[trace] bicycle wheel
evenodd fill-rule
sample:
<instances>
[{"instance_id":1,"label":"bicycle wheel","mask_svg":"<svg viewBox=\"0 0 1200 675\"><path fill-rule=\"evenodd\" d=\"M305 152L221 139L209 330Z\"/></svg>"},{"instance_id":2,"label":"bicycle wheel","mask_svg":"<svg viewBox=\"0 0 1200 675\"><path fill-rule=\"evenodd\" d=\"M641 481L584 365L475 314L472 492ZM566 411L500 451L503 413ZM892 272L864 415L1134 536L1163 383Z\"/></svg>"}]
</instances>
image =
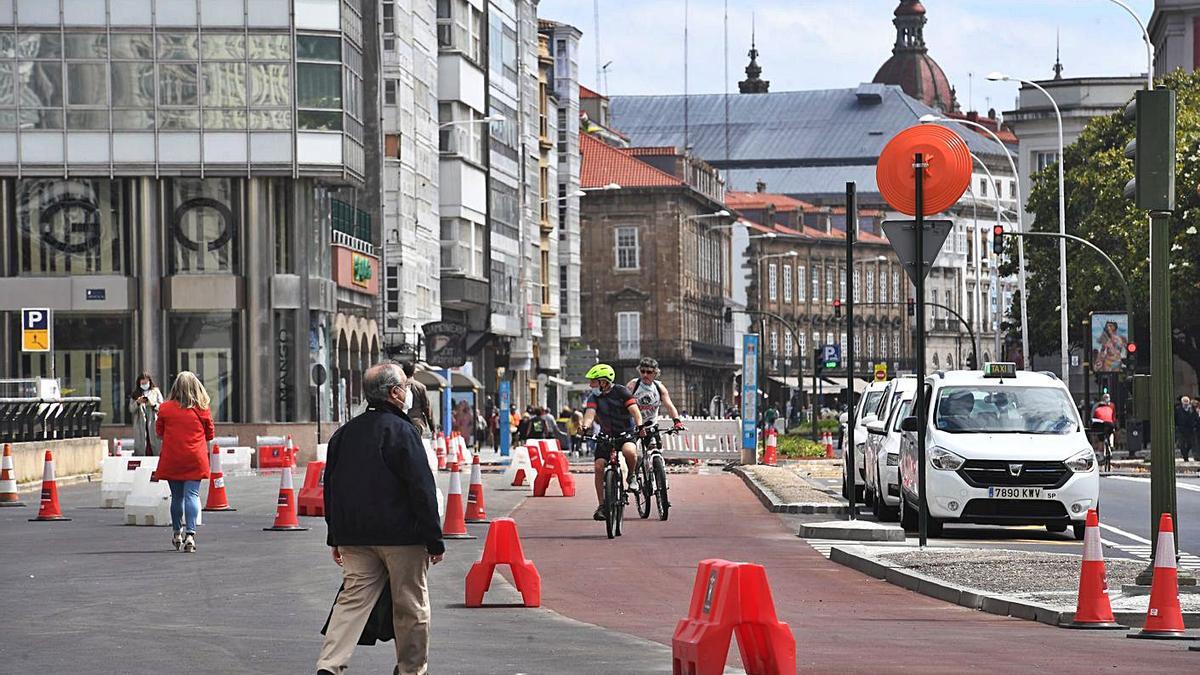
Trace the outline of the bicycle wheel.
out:
<instances>
[{"instance_id":1,"label":"bicycle wheel","mask_svg":"<svg viewBox=\"0 0 1200 675\"><path fill-rule=\"evenodd\" d=\"M652 470L655 486L654 491L658 513L659 521L665 521L668 519L669 507L667 478L664 459L657 455L653 457L653 465Z\"/></svg>"},{"instance_id":2,"label":"bicycle wheel","mask_svg":"<svg viewBox=\"0 0 1200 675\"><path fill-rule=\"evenodd\" d=\"M649 479L649 471L644 457L639 460L637 470L641 484L635 494L637 510L640 518L645 519L649 517L651 510L651 501L653 490L653 485Z\"/></svg>"},{"instance_id":3,"label":"bicycle wheel","mask_svg":"<svg viewBox=\"0 0 1200 675\"><path fill-rule=\"evenodd\" d=\"M618 514L621 499L620 495L619 474L610 468L605 470L604 479L604 487L606 518L606 530L607 536L610 540L619 534Z\"/></svg>"}]
</instances>

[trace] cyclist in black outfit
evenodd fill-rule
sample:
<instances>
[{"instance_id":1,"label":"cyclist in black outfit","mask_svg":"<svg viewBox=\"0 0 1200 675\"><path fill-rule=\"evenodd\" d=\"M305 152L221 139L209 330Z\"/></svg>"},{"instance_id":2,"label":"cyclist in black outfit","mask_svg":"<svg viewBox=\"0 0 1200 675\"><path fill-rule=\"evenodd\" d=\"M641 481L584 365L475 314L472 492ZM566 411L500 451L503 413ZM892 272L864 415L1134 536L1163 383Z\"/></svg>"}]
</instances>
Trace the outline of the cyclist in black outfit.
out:
<instances>
[{"instance_id":1,"label":"cyclist in black outfit","mask_svg":"<svg viewBox=\"0 0 1200 675\"><path fill-rule=\"evenodd\" d=\"M626 387L614 384L615 370L606 364L596 364L586 374L594 391L586 400L586 408L582 428L586 431L591 429L593 422L598 423L605 434L614 435L638 429L642 422L641 414L635 398ZM610 449L597 442L594 451L595 484L599 505L593 518L601 521L605 519L603 488L603 474L609 458ZM637 491L637 478L635 469L637 461L636 443L627 440L621 447L628 471L629 490Z\"/></svg>"}]
</instances>

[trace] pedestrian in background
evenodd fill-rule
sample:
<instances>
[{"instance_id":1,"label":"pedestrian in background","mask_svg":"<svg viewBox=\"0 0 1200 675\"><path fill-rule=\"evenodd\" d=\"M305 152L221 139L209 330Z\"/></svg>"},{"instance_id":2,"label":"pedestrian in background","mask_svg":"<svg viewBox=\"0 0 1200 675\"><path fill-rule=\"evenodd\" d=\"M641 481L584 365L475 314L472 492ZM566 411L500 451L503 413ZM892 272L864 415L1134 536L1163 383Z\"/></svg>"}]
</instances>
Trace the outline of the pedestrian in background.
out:
<instances>
[{"instance_id":1,"label":"pedestrian in background","mask_svg":"<svg viewBox=\"0 0 1200 675\"><path fill-rule=\"evenodd\" d=\"M200 511L200 481L209 477L208 441L214 439L214 427L209 408L211 400L202 383L192 372L182 371L177 375L166 400L159 406L155 432L162 439L161 454L156 471L157 479L167 479L171 494L170 511L173 531L172 542L177 551L196 552L195 533Z\"/></svg>"},{"instance_id":2,"label":"pedestrian in background","mask_svg":"<svg viewBox=\"0 0 1200 675\"><path fill-rule=\"evenodd\" d=\"M429 420L430 405L427 393L427 387L422 383L414 378L415 366L412 362L405 362L402 367L407 383L406 387L405 410L413 424L417 429L419 434L423 436L429 432L431 426Z\"/></svg>"},{"instance_id":3,"label":"pedestrian in background","mask_svg":"<svg viewBox=\"0 0 1200 675\"><path fill-rule=\"evenodd\" d=\"M370 367L363 377L363 390L368 402L365 412L340 427L330 439L324 478L324 502L328 531L327 540L334 562L343 567L343 587L336 598L317 665L318 675L343 673L385 584L390 584L397 664L394 673L427 674L430 631L430 604L427 581L428 567L443 560L444 550L434 480L419 434L403 410L406 388L404 371L394 364L384 363Z\"/></svg>"},{"instance_id":4,"label":"pedestrian in background","mask_svg":"<svg viewBox=\"0 0 1200 675\"><path fill-rule=\"evenodd\" d=\"M143 372L139 376L136 384L129 396L130 400L129 409L133 416L133 425L135 440L135 454L150 456L157 454L156 450L161 444L157 442L156 425L157 411L164 399L162 394L155 384L151 375L147 372Z\"/></svg>"},{"instance_id":5,"label":"pedestrian in background","mask_svg":"<svg viewBox=\"0 0 1200 675\"><path fill-rule=\"evenodd\" d=\"M1181 397L1179 402L1174 411L1174 429L1177 446L1184 461L1188 461L1192 451L1193 438L1196 427L1196 414L1190 398L1186 395Z\"/></svg>"}]
</instances>

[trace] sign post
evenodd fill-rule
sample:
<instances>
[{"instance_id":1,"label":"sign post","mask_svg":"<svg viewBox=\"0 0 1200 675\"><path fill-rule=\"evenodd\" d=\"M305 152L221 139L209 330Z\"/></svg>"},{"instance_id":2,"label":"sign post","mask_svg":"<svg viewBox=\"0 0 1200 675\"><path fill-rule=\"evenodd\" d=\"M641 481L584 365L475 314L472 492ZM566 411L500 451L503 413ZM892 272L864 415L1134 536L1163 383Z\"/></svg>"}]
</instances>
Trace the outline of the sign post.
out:
<instances>
[{"instance_id":1,"label":"sign post","mask_svg":"<svg viewBox=\"0 0 1200 675\"><path fill-rule=\"evenodd\" d=\"M917 437L918 533L921 548L927 544L928 512L926 477L928 469L926 456L927 408L923 391L925 379L925 341L926 327L925 278L950 228L936 229L941 221L927 221L926 216L940 214L960 199L969 185L972 167L970 153L965 141L949 128L932 125L919 125L900 132L884 147L877 164L877 182L884 199L895 209L915 217L914 221L885 224L884 230L915 286L916 316L915 355L918 389L915 399L915 416L918 421ZM905 518L906 501L902 486L900 507L903 522Z\"/></svg>"},{"instance_id":2,"label":"sign post","mask_svg":"<svg viewBox=\"0 0 1200 675\"><path fill-rule=\"evenodd\" d=\"M743 345L742 391L741 399L742 415L742 464L755 464L757 460L757 418L758 398L759 334L744 334Z\"/></svg>"},{"instance_id":3,"label":"sign post","mask_svg":"<svg viewBox=\"0 0 1200 675\"><path fill-rule=\"evenodd\" d=\"M499 437L500 455L507 458L510 454L511 436L509 409L511 404L511 383L506 379L501 379L498 386L498 408L497 417L498 421L497 428Z\"/></svg>"}]
</instances>

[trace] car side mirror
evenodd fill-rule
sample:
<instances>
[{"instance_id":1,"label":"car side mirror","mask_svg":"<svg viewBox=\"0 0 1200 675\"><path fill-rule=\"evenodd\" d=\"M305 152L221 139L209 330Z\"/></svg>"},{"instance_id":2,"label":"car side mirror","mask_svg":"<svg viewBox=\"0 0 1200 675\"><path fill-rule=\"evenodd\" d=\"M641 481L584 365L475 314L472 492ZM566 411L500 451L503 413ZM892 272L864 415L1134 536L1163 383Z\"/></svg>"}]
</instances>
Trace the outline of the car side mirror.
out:
<instances>
[{"instance_id":1,"label":"car side mirror","mask_svg":"<svg viewBox=\"0 0 1200 675\"><path fill-rule=\"evenodd\" d=\"M910 416L905 418L901 422L901 430L907 432L919 432L921 424L919 418L915 416Z\"/></svg>"}]
</instances>

